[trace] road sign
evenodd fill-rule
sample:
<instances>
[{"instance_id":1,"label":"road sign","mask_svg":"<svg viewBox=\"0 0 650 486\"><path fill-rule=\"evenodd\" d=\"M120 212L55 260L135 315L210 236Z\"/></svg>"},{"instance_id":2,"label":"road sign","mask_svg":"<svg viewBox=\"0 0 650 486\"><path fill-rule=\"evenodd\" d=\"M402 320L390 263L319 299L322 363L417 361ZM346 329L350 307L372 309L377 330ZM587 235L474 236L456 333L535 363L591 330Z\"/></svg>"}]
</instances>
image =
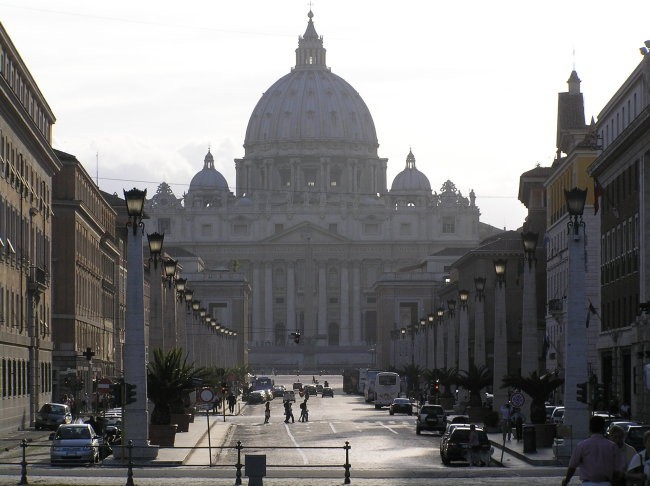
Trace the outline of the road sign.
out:
<instances>
[{"instance_id":1,"label":"road sign","mask_svg":"<svg viewBox=\"0 0 650 486\"><path fill-rule=\"evenodd\" d=\"M215 394L213 390L210 388L203 388L199 393L199 400L204 403L209 403L214 402L215 398Z\"/></svg>"},{"instance_id":2,"label":"road sign","mask_svg":"<svg viewBox=\"0 0 650 486\"><path fill-rule=\"evenodd\" d=\"M98 393L103 394L107 394L109 393L112 382L109 378L103 378L98 382L97 387L97 389Z\"/></svg>"},{"instance_id":3,"label":"road sign","mask_svg":"<svg viewBox=\"0 0 650 486\"><path fill-rule=\"evenodd\" d=\"M511 403L513 407L520 408L524 405L525 401L525 398L523 394L519 392L516 392L512 394L511 399Z\"/></svg>"}]
</instances>

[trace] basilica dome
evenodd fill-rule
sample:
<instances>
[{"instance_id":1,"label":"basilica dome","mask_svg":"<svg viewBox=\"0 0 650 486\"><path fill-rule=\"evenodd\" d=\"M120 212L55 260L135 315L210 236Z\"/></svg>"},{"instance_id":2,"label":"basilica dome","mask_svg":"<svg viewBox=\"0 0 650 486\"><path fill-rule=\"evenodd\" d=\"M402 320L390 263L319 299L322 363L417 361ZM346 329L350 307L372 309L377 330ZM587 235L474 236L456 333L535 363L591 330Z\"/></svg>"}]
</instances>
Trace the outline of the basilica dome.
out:
<instances>
[{"instance_id":1,"label":"basilica dome","mask_svg":"<svg viewBox=\"0 0 650 486\"><path fill-rule=\"evenodd\" d=\"M229 191L227 182L223 175L214 168L214 159L209 149L205 157L203 169L200 171L192 178L189 189L190 193L198 191Z\"/></svg>"},{"instance_id":2,"label":"basilica dome","mask_svg":"<svg viewBox=\"0 0 650 486\"><path fill-rule=\"evenodd\" d=\"M312 19L313 15L310 10L308 24L304 36L299 39L299 46L296 50L296 66L287 74L274 83L263 95L254 109L248 124L244 145L247 156L259 153L300 152L306 148L302 142L329 143L333 150L353 151L376 156L378 144L374 123L367 106L357 91L345 80L331 72L326 65L323 38L316 33Z\"/></svg>"},{"instance_id":3,"label":"basilica dome","mask_svg":"<svg viewBox=\"0 0 650 486\"><path fill-rule=\"evenodd\" d=\"M391 193L397 192L401 193L406 192L414 192L423 191L431 193L431 186L429 181L425 174L418 170L415 165L415 158L412 152L410 150L406 160L406 166L404 170L397 174L393 181L391 188Z\"/></svg>"}]
</instances>

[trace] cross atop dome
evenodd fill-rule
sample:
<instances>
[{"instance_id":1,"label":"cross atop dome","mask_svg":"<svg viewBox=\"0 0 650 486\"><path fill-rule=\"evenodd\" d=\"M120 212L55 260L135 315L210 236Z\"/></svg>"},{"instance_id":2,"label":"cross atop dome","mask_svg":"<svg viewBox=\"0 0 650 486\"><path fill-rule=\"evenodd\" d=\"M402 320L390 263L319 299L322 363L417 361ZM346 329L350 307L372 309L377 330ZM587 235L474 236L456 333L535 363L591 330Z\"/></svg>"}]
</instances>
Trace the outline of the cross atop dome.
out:
<instances>
[{"instance_id":1,"label":"cross atop dome","mask_svg":"<svg viewBox=\"0 0 650 486\"><path fill-rule=\"evenodd\" d=\"M303 36L299 38L299 46L296 50L296 69L313 68L322 68L326 67L326 50L323 46L323 38L317 34L312 19L314 15L310 7L308 14L308 24L305 32Z\"/></svg>"}]
</instances>

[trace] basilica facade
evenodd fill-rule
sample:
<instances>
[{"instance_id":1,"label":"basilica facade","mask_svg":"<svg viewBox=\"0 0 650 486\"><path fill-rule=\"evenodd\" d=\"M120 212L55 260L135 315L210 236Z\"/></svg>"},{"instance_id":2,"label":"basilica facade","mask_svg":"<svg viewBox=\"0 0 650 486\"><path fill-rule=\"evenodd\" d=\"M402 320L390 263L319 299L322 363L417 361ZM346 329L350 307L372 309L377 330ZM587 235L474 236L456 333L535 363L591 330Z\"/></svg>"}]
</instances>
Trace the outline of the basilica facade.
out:
<instances>
[{"instance_id":1,"label":"basilica facade","mask_svg":"<svg viewBox=\"0 0 650 486\"><path fill-rule=\"evenodd\" d=\"M295 67L266 90L252 112L245 135L243 157L235 160L236 178L234 190L215 168L212 154L208 151L201 170L194 176L186 193L177 197L165 182L147 203L148 227L164 232L166 249L171 254L195 255L205 269L229 269L243 275L251 287L250 309L245 313L235 312L227 296L217 293L202 296L219 320L242 336L251 367L271 369L327 369L368 365L377 339L378 310L374 286L383 275L418 265L429 256L450 247L472 249L485 237L498 230L480 222L480 213L473 190L466 195L442 174L434 191L428 177L416 168L416 158L409 150L404 168L387 187L387 159L379 157L377 136L370 110L356 90L327 66L323 38L316 33L311 10L305 34L299 38Z\"/></svg>"}]
</instances>

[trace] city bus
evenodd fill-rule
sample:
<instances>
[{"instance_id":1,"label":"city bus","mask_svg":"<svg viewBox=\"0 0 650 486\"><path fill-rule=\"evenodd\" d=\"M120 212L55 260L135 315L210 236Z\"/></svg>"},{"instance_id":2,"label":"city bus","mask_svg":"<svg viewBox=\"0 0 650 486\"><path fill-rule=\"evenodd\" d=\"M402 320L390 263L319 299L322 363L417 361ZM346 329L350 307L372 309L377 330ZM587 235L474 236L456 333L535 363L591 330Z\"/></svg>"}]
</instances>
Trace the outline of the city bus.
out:
<instances>
[{"instance_id":1,"label":"city bus","mask_svg":"<svg viewBox=\"0 0 650 486\"><path fill-rule=\"evenodd\" d=\"M378 370L368 370L364 387L364 397L366 402L370 403L374 402L376 398L375 391L375 379L377 375L380 371Z\"/></svg>"},{"instance_id":2,"label":"city bus","mask_svg":"<svg viewBox=\"0 0 650 486\"><path fill-rule=\"evenodd\" d=\"M398 397L400 392L400 377L398 373L392 372L378 372L375 378L374 394L375 396L374 402L376 410L384 406L388 406L392 403L393 399Z\"/></svg>"}]
</instances>

